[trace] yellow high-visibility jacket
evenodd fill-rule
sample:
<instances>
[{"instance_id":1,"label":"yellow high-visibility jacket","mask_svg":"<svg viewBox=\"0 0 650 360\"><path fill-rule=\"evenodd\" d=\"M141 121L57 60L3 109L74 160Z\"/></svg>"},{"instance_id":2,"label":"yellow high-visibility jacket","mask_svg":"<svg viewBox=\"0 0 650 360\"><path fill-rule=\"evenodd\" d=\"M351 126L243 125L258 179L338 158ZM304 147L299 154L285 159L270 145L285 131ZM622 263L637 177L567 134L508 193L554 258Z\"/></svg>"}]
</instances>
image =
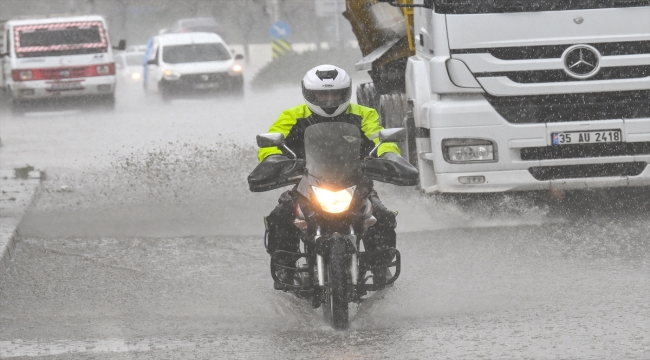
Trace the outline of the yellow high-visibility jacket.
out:
<instances>
[{"instance_id":1,"label":"yellow high-visibility jacket","mask_svg":"<svg viewBox=\"0 0 650 360\"><path fill-rule=\"evenodd\" d=\"M306 103L283 111L278 118L269 129L268 133L282 133L285 137L285 142L286 146L296 153L298 158L304 158L304 131L310 125L323 122L344 122L357 126L366 137L362 137L361 153L360 156L368 154L379 142L378 136L371 140L370 138L383 129L379 122L378 112L374 109L351 103L345 112L332 118L326 118L318 116L311 116L312 114ZM267 148L260 148L258 152L258 158L260 162L270 155L282 154L287 155L280 149L276 147L271 147ZM377 156L390 152L400 155L399 149L395 143L382 143L377 150Z\"/></svg>"}]
</instances>

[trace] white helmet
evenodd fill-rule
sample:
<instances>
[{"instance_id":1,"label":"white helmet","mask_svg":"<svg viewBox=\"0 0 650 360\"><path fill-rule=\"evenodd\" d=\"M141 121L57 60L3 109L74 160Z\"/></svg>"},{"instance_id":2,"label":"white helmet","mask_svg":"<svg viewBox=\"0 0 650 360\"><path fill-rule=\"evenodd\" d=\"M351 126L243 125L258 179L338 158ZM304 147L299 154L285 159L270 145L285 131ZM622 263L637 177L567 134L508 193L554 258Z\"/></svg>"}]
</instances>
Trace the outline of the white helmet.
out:
<instances>
[{"instance_id":1,"label":"white helmet","mask_svg":"<svg viewBox=\"0 0 650 360\"><path fill-rule=\"evenodd\" d=\"M308 71L304 77L302 83L302 91L304 100L312 112L325 117L334 117L344 112L349 105L351 96L351 80L348 74L341 68L331 65L320 65Z\"/></svg>"}]
</instances>

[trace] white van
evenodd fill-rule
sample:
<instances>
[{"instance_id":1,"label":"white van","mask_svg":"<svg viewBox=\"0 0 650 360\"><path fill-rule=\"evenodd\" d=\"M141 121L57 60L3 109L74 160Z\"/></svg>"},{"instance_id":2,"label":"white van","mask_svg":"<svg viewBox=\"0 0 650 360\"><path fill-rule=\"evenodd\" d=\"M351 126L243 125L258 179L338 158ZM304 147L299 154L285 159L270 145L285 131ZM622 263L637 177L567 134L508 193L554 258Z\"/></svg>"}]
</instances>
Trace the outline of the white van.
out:
<instances>
[{"instance_id":1,"label":"white van","mask_svg":"<svg viewBox=\"0 0 650 360\"><path fill-rule=\"evenodd\" d=\"M220 36L213 33L181 33L159 35L150 39L144 56L148 59L143 76L144 81L143 85L146 91L159 93L164 101L177 97L200 94L223 93L228 93L242 96L244 91L243 68L241 62L243 55L234 56Z\"/></svg>"},{"instance_id":2,"label":"white van","mask_svg":"<svg viewBox=\"0 0 650 360\"><path fill-rule=\"evenodd\" d=\"M20 19L10 20L0 24L0 51L2 72L1 87L9 98L11 107L14 112L22 112L26 105L46 101L50 99L75 98L87 99L91 97L110 106L114 105L115 81L115 65L105 20L100 16L78 16L74 17L53 17L34 19ZM125 48L125 41L120 41L119 49Z\"/></svg>"}]
</instances>

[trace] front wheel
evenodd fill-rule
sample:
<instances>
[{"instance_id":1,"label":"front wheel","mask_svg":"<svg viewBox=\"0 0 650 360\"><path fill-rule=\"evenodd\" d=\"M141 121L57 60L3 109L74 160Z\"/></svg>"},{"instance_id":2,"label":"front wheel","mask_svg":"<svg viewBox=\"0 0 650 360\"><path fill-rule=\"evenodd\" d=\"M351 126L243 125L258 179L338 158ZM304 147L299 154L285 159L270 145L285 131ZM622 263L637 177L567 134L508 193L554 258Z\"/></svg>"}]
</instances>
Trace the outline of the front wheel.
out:
<instances>
[{"instance_id":1,"label":"front wheel","mask_svg":"<svg viewBox=\"0 0 650 360\"><path fill-rule=\"evenodd\" d=\"M332 245L329 261L327 265L326 294L325 303L323 307L323 314L325 319L336 329L342 330L348 328L348 279L351 277L349 271L351 258L347 253L344 242Z\"/></svg>"}]
</instances>

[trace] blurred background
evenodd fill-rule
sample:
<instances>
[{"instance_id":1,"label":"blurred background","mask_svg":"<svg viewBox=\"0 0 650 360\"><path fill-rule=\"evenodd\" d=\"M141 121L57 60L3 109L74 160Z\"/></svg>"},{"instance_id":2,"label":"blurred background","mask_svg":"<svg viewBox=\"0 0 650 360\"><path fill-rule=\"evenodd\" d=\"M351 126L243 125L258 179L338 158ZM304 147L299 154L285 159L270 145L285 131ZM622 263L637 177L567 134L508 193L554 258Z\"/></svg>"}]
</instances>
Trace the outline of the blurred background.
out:
<instances>
[{"instance_id":1,"label":"blurred background","mask_svg":"<svg viewBox=\"0 0 650 360\"><path fill-rule=\"evenodd\" d=\"M269 44L272 39L268 29L275 21L283 21L291 27L291 32L287 39L289 43L295 44L302 43L317 44L322 47L336 47L340 45L353 45L356 41L349 24L341 15L345 8L344 0L188 0L180 2L173 0L1 0L0 4L0 20L23 16L62 14L68 15L97 14L104 16L108 22L110 35L114 42L118 39L126 39L129 45L144 44L151 37L173 26L176 21L183 18L210 17L214 18L222 29L220 34L228 44L237 45ZM266 56L270 57L270 47ZM248 53L249 49L241 48Z\"/></svg>"}]
</instances>

